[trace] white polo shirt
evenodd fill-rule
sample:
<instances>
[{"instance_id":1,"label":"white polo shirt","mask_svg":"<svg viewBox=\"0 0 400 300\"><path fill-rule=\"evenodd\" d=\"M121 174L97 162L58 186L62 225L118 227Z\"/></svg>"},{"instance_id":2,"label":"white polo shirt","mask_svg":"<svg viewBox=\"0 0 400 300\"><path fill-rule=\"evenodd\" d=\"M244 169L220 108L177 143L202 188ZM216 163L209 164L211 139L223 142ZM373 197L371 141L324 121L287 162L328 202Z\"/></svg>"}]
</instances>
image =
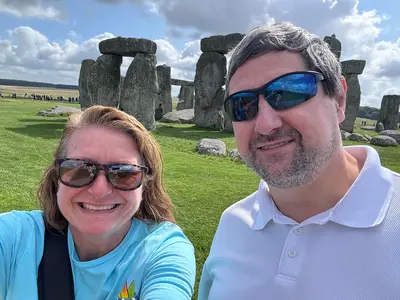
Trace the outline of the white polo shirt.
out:
<instances>
[{"instance_id":1,"label":"white polo shirt","mask_svg":"<svg viewBox=\"0 0 400 300\"><path fill-rule=\"evenodd\" d=\"M379 156L374 148L367 146L352 146L344 148L355 157L367 157L362 170L348 192L332 209L312 217L300 224L281 214L270 197L267 184L261 180L258 191L231 206L223 213L211 247L209 256L205 263L199 287L199 300L290 300L400 300L400 175L381 166Z\"/></svg>"}]
</instances>

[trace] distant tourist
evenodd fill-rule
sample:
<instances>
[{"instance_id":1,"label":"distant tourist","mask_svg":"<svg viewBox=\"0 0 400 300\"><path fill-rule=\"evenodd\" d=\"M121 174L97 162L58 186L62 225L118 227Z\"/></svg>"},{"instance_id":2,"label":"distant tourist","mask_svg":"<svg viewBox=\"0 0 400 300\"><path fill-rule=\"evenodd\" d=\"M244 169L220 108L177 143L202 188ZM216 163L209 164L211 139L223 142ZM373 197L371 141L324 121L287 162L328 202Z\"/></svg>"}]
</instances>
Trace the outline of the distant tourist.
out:
<instances>
[{"instance_id":1,"label":"distant tourist","mask_svg":"<svg viewBox=\"0 0 400 300\"><path fill-rule=\"evenodd\" d=\"M290 23L277 23L270 26L263 26L252 29L231 53L226 79L225 110L233 124L236 141L240 155L249 167L261 178L258 190L225 210L221 217L201 278L198 300L355 300L400 299L400 175L382 166L378 152L370 146L343 147L339 125L345 118L347 84L341 74L340 62L320 38ZM246 185L246 177L241 182Z\"/></svg>"},{"instance_id":2,"label":"distant tourist","mask_svg":"<svg viewBox=\"0 0 400 300\"><path fill-rule=\"evenodd\" d=\"M164 187L162 172L163 168L160 147L150 133L133 117L112 107L92 106L84 111L71 116L67 122L53 160L45 172L37 194L42 210L28 211L16 211L0 214L0 299L164 299L168 300L191 299L194 291L195 273L194 248L175 221L172 202Z\"/></svg>"},{"instance_id":3,"label":"distant tourist","mask_svg":"<svg viewBox=\"0 0 400 300\"><path fill-rule=\"evenodd\" d=\"M156 121L161 120L161 119L163 115L163 113L162 104L160 103L158 108L155 109L155 119Z\"/></svg>"}]
</instances>

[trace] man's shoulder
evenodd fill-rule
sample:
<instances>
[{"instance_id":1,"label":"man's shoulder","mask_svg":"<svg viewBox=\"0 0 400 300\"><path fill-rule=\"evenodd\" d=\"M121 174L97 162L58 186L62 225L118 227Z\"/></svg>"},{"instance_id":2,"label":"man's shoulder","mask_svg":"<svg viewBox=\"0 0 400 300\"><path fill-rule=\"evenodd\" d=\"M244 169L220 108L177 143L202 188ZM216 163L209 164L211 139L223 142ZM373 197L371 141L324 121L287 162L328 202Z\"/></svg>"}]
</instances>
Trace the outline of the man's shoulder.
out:
<instances>
[{"instance_id":1,"label":"man's shoulder","mask_svg":"<svg viewBox=\"0 0 400 300\"><path fill-rule=\"evenodd\" d=\"M256 204L257 206L257 201L259 191L254 191L253 193L238 201L226 208L223 212L220 219L219 227L223 226L227 223L230 227L233 223L238 225L245 223L253 222L255 217L254 212Z\"/></svg>"}]
</instances>

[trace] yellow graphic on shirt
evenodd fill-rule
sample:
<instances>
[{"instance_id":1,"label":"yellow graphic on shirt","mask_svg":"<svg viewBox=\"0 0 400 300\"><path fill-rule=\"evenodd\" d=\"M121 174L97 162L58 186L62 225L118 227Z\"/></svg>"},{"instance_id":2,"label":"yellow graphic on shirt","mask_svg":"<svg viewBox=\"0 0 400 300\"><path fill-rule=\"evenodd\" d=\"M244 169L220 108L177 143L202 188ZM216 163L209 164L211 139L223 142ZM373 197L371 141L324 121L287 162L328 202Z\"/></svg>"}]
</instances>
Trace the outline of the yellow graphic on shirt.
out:
<instances>
[{"instance_id":1,"label":"yellow graphic on shirt","mask_svg":"<svg viewBox=\"0 0 400 300\"><path fill-rule=\"evenodd\" d=\"M118 296L117 300L138 300L135 296L134 291L135 285L134 281L132 281L128 289L128 283L126 282L120 293L119 292Z\"/></svg>"}]
</instances>

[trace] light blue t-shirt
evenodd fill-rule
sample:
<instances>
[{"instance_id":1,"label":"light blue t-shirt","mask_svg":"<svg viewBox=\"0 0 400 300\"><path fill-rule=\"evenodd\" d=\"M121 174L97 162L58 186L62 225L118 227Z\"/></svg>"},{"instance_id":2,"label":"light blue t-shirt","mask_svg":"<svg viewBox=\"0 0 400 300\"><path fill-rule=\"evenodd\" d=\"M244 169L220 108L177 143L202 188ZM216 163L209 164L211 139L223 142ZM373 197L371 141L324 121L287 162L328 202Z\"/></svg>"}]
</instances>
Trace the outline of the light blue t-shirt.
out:
<instances>
[{"instance_id":1,"label":"light blue t-shirt","mask_svg":"<svg viewBox=\"0 0 400 300\"><path fill-rule=\"evenodd\" d=\"M141 300L170 300L191 299L193 292L196 272L194 250L193 246L177 225L166 222L155 225L149 225L139 219L134 219L129 231L119 246L109 253L102 257L91 261L83 262L79 261L70 231L68 233L68 245L74 281L75 293L75 299L108 300L130 299ZM0 300L21 300L26 299L33 300L37 299L37 271L43 254L44 244L44 225L41 211L21 212L12 210L12 212L0 214ZM53 299L58 299L56 294Z\"/></svg>"}]
</instances>

